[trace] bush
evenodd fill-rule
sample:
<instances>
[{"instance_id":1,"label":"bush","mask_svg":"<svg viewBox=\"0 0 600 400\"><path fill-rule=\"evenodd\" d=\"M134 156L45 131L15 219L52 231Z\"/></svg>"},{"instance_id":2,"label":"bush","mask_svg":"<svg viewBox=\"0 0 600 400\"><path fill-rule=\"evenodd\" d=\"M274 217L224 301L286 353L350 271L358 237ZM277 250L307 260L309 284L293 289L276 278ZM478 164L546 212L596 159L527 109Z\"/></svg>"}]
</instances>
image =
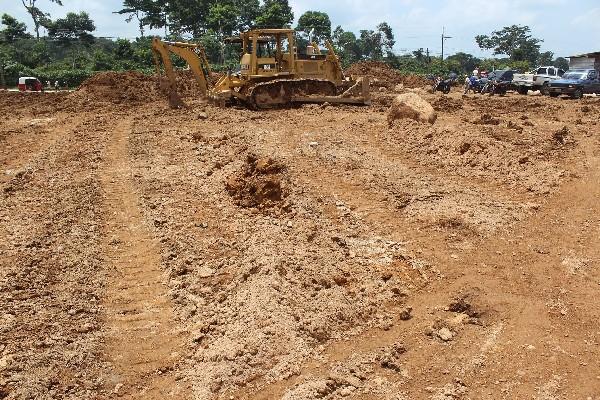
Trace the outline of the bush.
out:
<instances>
[{"instance_id":1,"label":"bush","mask_svg":"<svg viewBox=\"0 0 600 400\"><path fill-rule=\"evenodd\" d=\"M65 85L71 87L76 87L95 73L94 71L83 69L63 69L59 70L40 68L31 70L31 75L36 77L45 84L48 81L52 82L59 81L60 85Z\"/></svg>"}]
</instances>

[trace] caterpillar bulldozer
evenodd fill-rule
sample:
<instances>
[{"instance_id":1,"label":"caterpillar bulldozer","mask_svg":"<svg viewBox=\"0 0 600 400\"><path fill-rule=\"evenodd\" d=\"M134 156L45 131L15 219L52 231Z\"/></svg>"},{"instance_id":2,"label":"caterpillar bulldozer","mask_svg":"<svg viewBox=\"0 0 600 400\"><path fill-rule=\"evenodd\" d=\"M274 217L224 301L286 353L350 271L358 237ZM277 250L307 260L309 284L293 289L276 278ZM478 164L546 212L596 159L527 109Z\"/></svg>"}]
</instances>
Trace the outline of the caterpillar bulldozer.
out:
<instances>
[{"instance_id":1,"label":"caterpillar bulldozer","mask_svg":"<svg viewBox=\"0 0 600 400\"><path fill-rule=\"evenodd\" d=\"M214 84L211 78L211 70L203 47L199 44L163 41L158 38L153 39L152 46L157 73L160 77L162 65L168 79L167 83L170 103L172 107L183 107L184 104L177 92L176 76L170 55L175 54L186 61L198 84L202 96L212 102L222 106L230 104L242 104L253 109L260 109L289 106L295 103L330 103L367 105L371 104L368 78L354 78L345 76L338 58L331 43L326 43L328 52L324 54L315 43L310 43L302 54L298 52L295 39L295 31L291 29L256 29L241 33L238 37L228 39L228 42L241 46L241 56L238 71L225 73Z\"/></svg>"}]
</instances>

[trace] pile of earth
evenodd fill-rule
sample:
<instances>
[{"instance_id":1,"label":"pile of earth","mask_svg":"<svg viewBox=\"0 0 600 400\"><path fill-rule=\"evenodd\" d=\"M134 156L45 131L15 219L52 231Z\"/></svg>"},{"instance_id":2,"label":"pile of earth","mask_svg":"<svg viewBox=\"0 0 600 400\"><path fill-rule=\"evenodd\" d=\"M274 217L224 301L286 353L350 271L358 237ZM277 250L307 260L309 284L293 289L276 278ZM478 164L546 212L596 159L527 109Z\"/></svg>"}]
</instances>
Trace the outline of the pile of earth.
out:
<instances>
[{"instance_id":1,"label":"pile of earth","mask_svg":"<svg viewBox=\"0 0 600 400\"><path fill-rule=\"evenodd\" d=\"M444 96L435 100L432 105L435 111L452 113L457 111L463 109L463 103L461 100L450 98L452 97Z\"/></svg>"},{"instance_id":2,"label":"pile of earth","mask_svg":"<svg viewBox=\"0 0 600 400\"><path fill-rule=\"evenodd\" d=\"M345 75L370 77L372 86L379 87L385 87L389 89L394 89L396 85L401 84L405 87L412 88L422 87L428 84L427 80L424 77L416 75L405 75L394 69L389 65L383 62L369 61L361 61L350 66L345 72Z\"/></svg>"},{"instance_id":3,"label":"pile of earth","mask_svg":"<svg viewBox=\"0 0 600 400\"><path fill-rule=\"evenodd\" d=\"M176 71L177 88L178 92L181 97L202 97L200 86L191 70L183 70L181 71ZM223 74L212 72L210 75L210 81L213 86ZM166 77L162 77L163 81L166 81Z\"/></svg>"},{"instance_id":4,"label":"pile of earth","mask_svg":"<svg viewBox=\"0 0 600 400\"><path fill-rule=\"evenodd\" d=\"M279 203L287 196L287 192L284 182L284 177L285 167L280 163L269 157L264 157L260 158L255 155L249 154L245 164L239 172L229 177L226 183L226 189L238 205L245 208L269 208Z\"/></svg>"},{"instance_id":5,"label":"pile of earth","mask_svg":"<svg viewBox=\"0 0 600 400\"><path fill-rule=\"evenodd\" d=\"M54 115L56 111L64 108L65 99L67 96L68 92L47 92L43 94L32 92L16 92L0 90L0 108L11 110L11 115L18 116L27 116L31 115L37 117L48 115Z\"/></svg>"},{"instance_id":6,"label":"pile of earth","mask_svg":"<svg viewBox=\"0 0 600 400\"><path fill-rule=\"evenodd\" d=\"M164 97L158 88L157 82L155 77L143 74L135 71L121 72L114 72L111 71L99 73L84 81L74 94L73 92L73 97L80 98L84 98L89 101L96 102L126 103L133 104L137 104L146 103L163 99Z\"/></svg>"}]
</instances>

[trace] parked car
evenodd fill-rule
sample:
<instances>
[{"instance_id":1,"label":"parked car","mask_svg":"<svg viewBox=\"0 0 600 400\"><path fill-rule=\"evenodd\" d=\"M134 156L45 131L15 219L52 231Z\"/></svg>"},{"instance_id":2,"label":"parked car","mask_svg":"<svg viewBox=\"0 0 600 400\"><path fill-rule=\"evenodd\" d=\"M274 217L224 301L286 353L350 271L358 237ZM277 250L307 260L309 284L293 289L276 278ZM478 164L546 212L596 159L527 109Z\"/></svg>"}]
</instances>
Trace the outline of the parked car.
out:
<instances>
[{"instance_id":1,"label":"parked car","mask_svg":"<svg viewBox=\"0 0 600 400\"><path fill-rule=\"evenodd\" d=\"M19 91L42 91L43 89L42 83L37 78L33 77L20 77L18 83L18 87Z\"/></svg>"},{"instance_id":2,"label":"parked car","mask_svg":"<svg viewBox=\"0 0 600 400\"><path fill-rule=\"evenodd\" d=\"M549 86L549 95L552 97L556 97L562 95L568 95L576 99L582 98L584 94L591 94L593 93L600 94L600 74L597 70L591 69L583 69L579 70L572 70L568 72L560 79L551 82Z\"/></svg>"},{"instance_id":3,"label":"parked car","mask_svg":"<svg viewBox=\"0 0 600 400\"><path fill-rule=\"evenodd\" d=\"M536 70L526 74L515 74L513 81L513 84L518 93L525 95L530 90L539 90L544 94L548 94L548 88L550 82L561 78L565 73L565 71L559 68L552 66L548 66L544 67L541 67Z\"/></svg>"}]
</instances>

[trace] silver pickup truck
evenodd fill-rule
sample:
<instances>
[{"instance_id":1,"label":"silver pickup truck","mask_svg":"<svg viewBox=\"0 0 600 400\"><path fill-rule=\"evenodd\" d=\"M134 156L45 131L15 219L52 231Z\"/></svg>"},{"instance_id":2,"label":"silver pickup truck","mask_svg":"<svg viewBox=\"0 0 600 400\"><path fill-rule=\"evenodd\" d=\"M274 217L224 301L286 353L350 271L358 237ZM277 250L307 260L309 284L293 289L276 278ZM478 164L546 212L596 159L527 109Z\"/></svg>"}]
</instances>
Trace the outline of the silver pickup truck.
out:
<instances>
[{"instance_id":1,"label":"silver pickup truck","mask_svg":"<svg viewBox=\"0 0 600 400\"><path fill-rule=\"evenodd\" d=\"M519 94L527 94L528 90L540 90L544 95L548 94L549 82L559 79L564 75L565 71L553 66L539 67L538 69L527 74L514 74L513 85Z\"/></svg>"}]
</instances>

